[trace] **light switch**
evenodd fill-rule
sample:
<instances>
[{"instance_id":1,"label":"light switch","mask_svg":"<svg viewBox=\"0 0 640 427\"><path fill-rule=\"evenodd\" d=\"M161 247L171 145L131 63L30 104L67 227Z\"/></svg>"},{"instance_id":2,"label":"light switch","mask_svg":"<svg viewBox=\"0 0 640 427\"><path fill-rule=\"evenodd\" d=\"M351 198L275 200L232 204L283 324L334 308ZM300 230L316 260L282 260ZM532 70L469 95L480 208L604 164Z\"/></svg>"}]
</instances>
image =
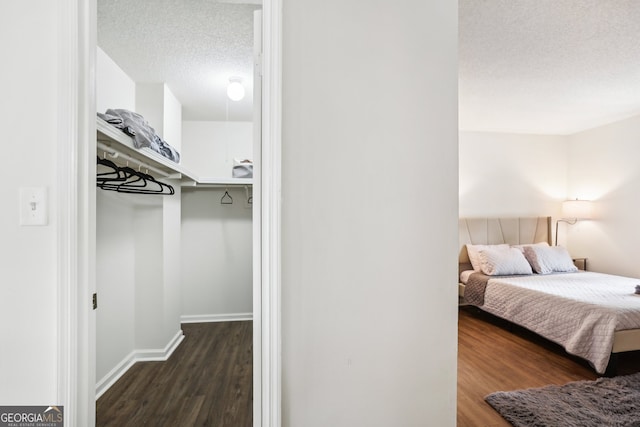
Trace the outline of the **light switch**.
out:
<instances>
[{"instance_id":1,"label":"light switch","mask_svg":"<svg viewBox=\"0 0 640 427\"><path fill-rule=\"evenodd\" d=\"M47 187L21 187L19 199L20 207L20 225L25 226L39 226L48 224L48 214L47 191Z\"/></svg>"}]
</instances>

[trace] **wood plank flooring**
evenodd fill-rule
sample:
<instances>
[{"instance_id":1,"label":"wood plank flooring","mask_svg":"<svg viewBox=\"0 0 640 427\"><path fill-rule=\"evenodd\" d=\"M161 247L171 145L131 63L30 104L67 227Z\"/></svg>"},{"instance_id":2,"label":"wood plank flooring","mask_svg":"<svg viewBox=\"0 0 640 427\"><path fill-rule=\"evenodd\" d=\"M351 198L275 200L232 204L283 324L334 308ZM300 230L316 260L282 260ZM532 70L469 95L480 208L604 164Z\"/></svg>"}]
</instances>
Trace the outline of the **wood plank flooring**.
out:
<instances>
[{"instance_id":1,"label":"wood plank flooring","mask_svg":"<svg viewBox=\"0 0 640 427\"><path fill-rule=\"evenodd\" d=\"M167 362L138 362L97 401L97 427L158 426L185 426L252 427L252 321L236 322L182 324L185 338Z\"/></svg>"},{"instance_id":2,"label":"wood plank flooring","mask_svg":"<svg viewBox=\"0 0 640 427\"><path fill-rule=\"evenodd\" d=\"M459 308L458 349L458 374L457 425L463 427L511 426L484 401L484 397L492 392L544 386L550 384L561 384L572 381L596 379L598 376L584 360L568 355L561 347L541 338L537 335L481 311L474 307L468 306ZM640 372L640 352L629 352L619 355L618 375Z\"/></svg>"},{"instance_id":3,"label":"wood plank flooring","mask_svg":"<svg viewBox=\"0 0 640 427\"><path fill-rule=\"evenodd\" d=\"M167 362L138 362L97 401L97 427L158 426L186 426L247 427L252 426L252 322L183 324L185 339ZM497 390L511 390L597 378L596 374L584 360L567 355L562 348L531 333L469 306L460 308L459 317L457 425L461 427L505 427L510 425L484 401L484 396ZM619 375L640 372L640 352L622 353L619 362Z\"/></svg>"}]
</instances>

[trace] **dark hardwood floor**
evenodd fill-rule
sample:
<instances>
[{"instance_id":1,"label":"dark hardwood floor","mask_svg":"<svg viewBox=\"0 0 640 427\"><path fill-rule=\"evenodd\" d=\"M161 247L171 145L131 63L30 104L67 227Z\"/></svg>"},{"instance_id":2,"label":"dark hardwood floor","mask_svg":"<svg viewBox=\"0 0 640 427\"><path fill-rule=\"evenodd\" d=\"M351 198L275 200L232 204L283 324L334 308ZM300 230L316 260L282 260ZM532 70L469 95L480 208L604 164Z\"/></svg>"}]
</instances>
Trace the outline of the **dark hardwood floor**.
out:
<instances>
[{"instance_id":1,"label":"dark hardwood floor","mask_svg":"<svg viewBox=\"0 0 640 427\"><path fill-rule=\"evenodd\" d=\"M156 426L179 426L252 427L252 321L237 322L182 324L185 339L166 362L138 362L97 401L97 427Z\"/></svg>"},{"instance_id":2,"label":"dark hardwood floor","mask_svg":"<svg viewBox=\"0 0 640 427\"><path fill-rule=\"evenodd\" d=\"M468 306L459 308L458 349L458 376L457 425L463 427L511 426L483 400L485 396L495 391L504 391L558 384L579 380L592 380L598 377L594 370L582 359L568 355L562 348L524 329L485 313L474 307ZM640 372L640 351L620 354L618 364L618 375Z\"/></svg>"}]
</instances>

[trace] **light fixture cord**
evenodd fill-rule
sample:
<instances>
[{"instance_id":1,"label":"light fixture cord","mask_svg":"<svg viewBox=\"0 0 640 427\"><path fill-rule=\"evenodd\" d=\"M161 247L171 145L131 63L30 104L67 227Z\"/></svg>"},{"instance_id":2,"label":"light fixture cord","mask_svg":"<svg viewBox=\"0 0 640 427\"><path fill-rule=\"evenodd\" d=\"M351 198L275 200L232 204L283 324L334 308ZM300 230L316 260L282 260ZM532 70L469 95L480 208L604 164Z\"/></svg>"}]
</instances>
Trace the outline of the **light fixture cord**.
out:
<instances>
[{"instance_id":1,"label":"light fixture cord","mask_svg":"<svg viewBox=\"0 0 640 427\"><path fill-rule=\"evenodd\" d=\"M558 228L559 222L565 222L570 225L573 225L577 223L578 219L576 218L572 219L559 219L556 221L555 240L555 246L559 245L558 244Z\"/></svg>"}]
</instances>

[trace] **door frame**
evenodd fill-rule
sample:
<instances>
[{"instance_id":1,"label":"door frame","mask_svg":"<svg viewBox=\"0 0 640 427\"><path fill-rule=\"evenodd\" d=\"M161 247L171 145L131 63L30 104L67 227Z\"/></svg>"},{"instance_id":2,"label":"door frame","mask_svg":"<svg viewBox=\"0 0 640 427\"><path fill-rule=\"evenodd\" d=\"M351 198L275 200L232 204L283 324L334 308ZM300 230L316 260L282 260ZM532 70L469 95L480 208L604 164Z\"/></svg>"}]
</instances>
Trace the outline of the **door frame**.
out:
<instances>
[{"instance_id":1,"label":"door frame","mask_svg":"<svg viewBox=\"0 0 640 427\"><path fill-rule=\"evenodd\" d=\"M57 262L58 318L57 385L58 403L65 406L65 425L69 427L95 426L95 315L91 306L91 297L95 289L96 241L95 189L91 178L95 173L95 90L96 0L60 0L57 19L59 31L58 49L59 53L58 79L59 91L57 150L58 179L57 184ZM262 109L262 142L260 186L260 236L254 236L254 243L258 238L260 249L260 274L254 277L254 301L260 301L259 307L254 307L254 332L255 357L254 384L260 404L254 404L254 427L281 427L280 276L281 218L280 192L281 186L282 0L263 0Z\"/></svg>"}]
</instances>

